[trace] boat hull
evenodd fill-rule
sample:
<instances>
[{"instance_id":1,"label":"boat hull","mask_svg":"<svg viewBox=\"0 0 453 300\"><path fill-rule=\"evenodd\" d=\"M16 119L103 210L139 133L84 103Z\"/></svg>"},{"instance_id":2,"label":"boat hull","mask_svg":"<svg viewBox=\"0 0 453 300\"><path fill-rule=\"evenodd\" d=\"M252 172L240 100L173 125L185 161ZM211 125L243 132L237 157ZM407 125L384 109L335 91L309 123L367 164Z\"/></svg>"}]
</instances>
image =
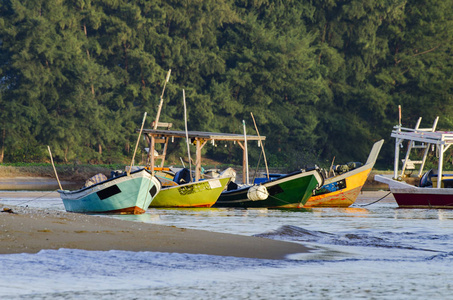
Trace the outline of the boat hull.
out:
<instances>
[{"instance_id":1,"label":"boat hull","mask_svg":"<svg viewBox=\"0 0 453 300\"><path fill-rule=\"evenodd\" d=\"M404 193L392 192L395 199L397 203L400 208L412 208L445 209L453 209L453 189L449 189L451 194L445 194L423 193Z\"/></svg>"},{"instance_id":2,"label":"boat hull","mask_svg":"<svg viewBox=\"0 0 453 300\"><path fill-rule=\"evenodd\" d=\"M269 194L266 200L250 200L247 196L250 186L230 191L223 191L214 207L256 208L301 208L306 202L311 195L313 190L317 187L321 185L323 181L322 177L317 169L304 172L300 171L280 177L276 179L262 183L261 185L265 186Z\"/></svg>"},{"instance_id":3,"label":"boat hull","mask_svg":"<svg viewBox=\"0 0 453 300\"><path fill-rule=\"evenodd\" d=\"M125 175L119 176L92 186L75 191L58 191L67 212L87 213L131 214L139 214L144 213L153 199L159 192L161 188L160 182L149 172L143 169L132 173L129 176Z\"/></svg>"},{"instance_id":4,"label":"boat hull","mask_svg":"<svg viewBox=\"0 0 453 300\"><path fill-rule=\"evenodd\" d=\"M193 207L211 207L217 200L223 190L230 180L229 176L224 178L212 179L206 180L174 186L164 187L154 199L151 203L150 207L172 208Z\"/></svg>"},{"instance_id":5,"label":"boat hull","mask_svg":"<svg viewBox=\"0 0 453 300\"><path fill-rule=\"evenodd\" d=\"M382 183L388 184L389 188L393 195L397 203L400 208L408 208L449 209L453 209L453 188L443 188L419 187L409 184L403 181L394 180L390 176L376 175L375 180Z\"/></svg>"},{"instance_id":6,"label":"boat hull","mask_svg":"<svg viewBox=\"0 0 453 300\"><path fill-rule=\"evenodd\" d=\"M319 189L315 191L313 197L312 195L304 206L305 208L317 207L348 207L355 202L363 187L375 163L384 142L384 140L375 142L370 152L366 163L362 166L342 174L332 177L326 179L324 185Z\"/></svg>"},{"instance_id":7,"label":"boat hull","mask_svg":"<svg viewBox=\"0 0 453 300\"><path fill-rule=\"evenodd\" d=\"M373 166L368 166L367 168L359 170L353 170L342 175L341 175L326 179L325 184L310 197L304 206L305 208L318 207L348 207L355 202L363 187Z\"/></svg>"}]
</instances>

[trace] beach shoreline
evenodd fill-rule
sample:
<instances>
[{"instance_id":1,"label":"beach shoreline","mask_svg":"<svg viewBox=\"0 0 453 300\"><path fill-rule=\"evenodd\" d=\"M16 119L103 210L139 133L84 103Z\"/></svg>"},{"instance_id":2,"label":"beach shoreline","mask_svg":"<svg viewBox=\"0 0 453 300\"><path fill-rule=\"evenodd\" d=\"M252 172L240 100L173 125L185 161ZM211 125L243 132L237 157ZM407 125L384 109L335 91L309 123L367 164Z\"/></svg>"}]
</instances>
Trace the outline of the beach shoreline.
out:
<instances>
[{"instance_id":1,"label":"beach shoreline","mask_svg":"<svg viewBox=\"0 0 453 300\"><path fill-rule=\"evenodd\" d=\"M36 253L45 249L59 249L63 248L102 251L116 250L200 254L265 259L285 259L288 255L300 253L308 253L310 249L301 244L281 241L264 238L213 232L122 220L107 217L73 213L54 210L44 210L35 208L15 206L7 206L0 203L0 245L1 243L0 254L25 253Z\"/></svg>"},{"instance_id":2,"label":"beach shoreline","mask_svg":"<svg viewBox=\"0 0 453 300\"><path fill-rule=\"evenodd\" d=\"M1 245L0 254L23 253L36 253L45 249L58 249L62 248L107 251L111 250L142 251L200 254L267 259L286 259L289 255L303 253L310 253L310 248L298 243L281 241L264 238L173 227L134 221L120 220L106 216L92 215L73 213L60 210L34 208L27 205L14 206L1 203L1 199L24 199L24 203L38 199L42 197L60 199L59 193L55 191L10 191L0 190L0 241ZM361 192L356 202L357 205L371 203L383 197L383 202L394 202L394 198L387 190Z\"/></svg>"}]
</instances>

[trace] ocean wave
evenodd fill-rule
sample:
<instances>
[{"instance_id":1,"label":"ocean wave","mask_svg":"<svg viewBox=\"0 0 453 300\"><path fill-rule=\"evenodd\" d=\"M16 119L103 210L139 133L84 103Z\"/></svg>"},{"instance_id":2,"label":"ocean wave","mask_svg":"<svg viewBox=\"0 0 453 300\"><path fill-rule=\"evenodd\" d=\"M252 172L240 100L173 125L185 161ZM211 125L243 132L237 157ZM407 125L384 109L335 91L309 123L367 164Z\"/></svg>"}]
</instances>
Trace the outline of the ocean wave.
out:
<instances>
[{"instance_id":1,"label":"ocean wave","mask_svg":"<svg viewBox=\"0 0 453 300\"><path fill-rule=\"evenodd\" d=\"M450 252L442 253L431 256L425 259L427 260L438 261L436 260L442 261L451 260L449 261L453 262L453 251Z\"/></svg>"},{"instance_id":2,"label":"ocean wave","mask_svg":"<svg viewBox=\"0 0 453 300\"><path fill-rule=\"evenodd\" d=\"M267 232L253 235L253 236L260 237L275 239L286 240L294 240L308 242L315 242L325 238L330 238L335 235L327 232L312 230L305 229L297 226L291 225L285 225L273 230Z\"/></svg>"},{"instance_id":3,"label":"ocean wave","mask_svg":"<svg viewBox=\"0 0 453 300\"><path fill-rule=\"evenodd\" d=\"M446 244L445 242L453 240L452 235L441 235L433 236L428 233L422 235L411 232L378 232L363 230L357 230L353 232L330 233L323 231L310 230L292 225L285 225L271 231L255 235L253 236L282 240L302 242L347 246L359 246L383 248L389 248L415 250L438 252L445 252L441 249L422 248L420 245L424 245L428 241L437 240L444 242L439 244Z\"/></svg>"}]
</instances>

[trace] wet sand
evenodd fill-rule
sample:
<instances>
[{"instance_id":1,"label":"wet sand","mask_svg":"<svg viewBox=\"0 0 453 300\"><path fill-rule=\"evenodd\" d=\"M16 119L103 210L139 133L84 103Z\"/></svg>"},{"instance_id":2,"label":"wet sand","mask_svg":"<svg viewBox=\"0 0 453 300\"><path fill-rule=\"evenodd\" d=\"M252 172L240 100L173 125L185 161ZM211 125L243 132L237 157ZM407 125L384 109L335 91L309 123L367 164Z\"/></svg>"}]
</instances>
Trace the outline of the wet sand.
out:
<instances>
[{"instance_id":1,"label":"wet sand","mask_svg":"<svg viewBox=\"0 0 453 300\"><path fill-rule=\"evenodd\" d=\"M310 250L301 244L279 241L263 238L185 229L167 226L120 220L106 217L24 207L5 206L0 203L0 254L19 253L36 253L43 249L58 249L63 248L108 251L113 250L167 252L216 255L268 259L283 259L290 254L306 252ZM4 211L11 208L10 212Z\"/></svg>"},{"instance_id":2,"label":"wet sand","mask_svg":"<svg viewBox=\"0 0 453 300\"><path fill-rule=\"evenodd\" d=\"M43 249L56 249L65 248L106 251L111 250L168 252L216 255L268 259L284 259L288 254L307 253L310 249L300 244L257 237L253 237L189 229L185 229L167 226L114 219L109 217L80 214L54 210L44 210L35 208L4 205L0 203L0 254L17 253L36 253ZM366 191L361 193L356 201L356 205L368 204L386 196L382 201L387 202L394 202L393 196L386 191ZM44 192L30 192L0 191L0 198L21 198L38 197ZM52 192L50 196L48 192L46 196L59 198L58 193Z\"/></svg>"}]
</instances>

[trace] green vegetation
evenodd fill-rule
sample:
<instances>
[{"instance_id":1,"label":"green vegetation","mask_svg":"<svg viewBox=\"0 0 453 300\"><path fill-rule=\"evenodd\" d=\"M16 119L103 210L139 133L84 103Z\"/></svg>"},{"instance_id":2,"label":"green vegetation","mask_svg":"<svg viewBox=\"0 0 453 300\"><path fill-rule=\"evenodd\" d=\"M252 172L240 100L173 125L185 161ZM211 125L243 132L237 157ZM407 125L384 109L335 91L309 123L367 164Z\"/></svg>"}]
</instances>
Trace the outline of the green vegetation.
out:
<instances>
[{"instance_id":1,"label":"green vegetation","mask_svg":"<svg viewBox=\"0 0 453 300\"><path fill-rule=\"evenodd\" d=\"M188 104L189 130L242 133L242 120L246 120L249 134L255 134L250 112L254 114L261 135L267 136L266 148L271 166L314 164L329 165L334 156L336 162L364 161L374 141L385 137L386 141L378 162L382 166L392 166L393 142L389 137L391 128L398 123L398 104L403 106L403 125L412 127L420 115L428 123L441 116L438 128L453 129L453 0L346 1L200 0L195 1L133 0L74 1L54 0L4 0L0 4L0 162L48 162L47 145L51 146L56 162L71 164L129 164L143 113L148 112L146 127L150 127L158 105L167 71L172 68L160 121L173 123L175 129L184 130L182 92L184 88ZM239 147L206 147L205 156L235 165L243 159ZM255 165L261 152L255 146L250 152L250 164ZM184 147L173 147L170 152L175 159L184 156ZM141 160L143 143L136 159Z\"/></svg>"}]
</instances>

